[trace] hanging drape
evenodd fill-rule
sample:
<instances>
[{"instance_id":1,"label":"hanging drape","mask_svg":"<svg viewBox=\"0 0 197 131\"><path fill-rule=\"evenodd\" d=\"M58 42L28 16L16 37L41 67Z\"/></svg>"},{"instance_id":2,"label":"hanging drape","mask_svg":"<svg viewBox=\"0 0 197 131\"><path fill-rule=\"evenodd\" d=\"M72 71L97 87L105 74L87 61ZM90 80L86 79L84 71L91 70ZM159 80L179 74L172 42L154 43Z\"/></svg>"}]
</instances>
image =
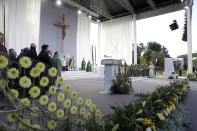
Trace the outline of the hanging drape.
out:
<instances>
[{"instance_id":1,"label":"hanging drape","mask_svg":"<svg viewBox=\"0 0 197 131\"><path fill-rule=\"evenodd\" d=\"M9 48L13 48L19 53L22 48L29 47L31 43L34 43L38 45L39 39L40 18L40 12L41 0L7 0L6 3L6 25L7 35L6 33L7 39L7 47Z\"/></svg>"},{"instance_id":2,"label":"hanging drape","mask_svg":"<svg viewBox=\"0 0 197 131\"><path fill-rule=\"evenodd\" d=\"M99 56L98 61L101 61L103 58L104 60L104 55L109 56L113 59L122 59L126 60L127 63L130 64L132 63L132 17L130 16L125 16L127 17L123 17L116 19L115 19L100 23L99 26Z\"/></svg>"},{"instance_id":3,"label":"hanging drape","mask_svg":"<svg viewBox=\"0 0 197 131\"><path fill-rule=\"evenodd\" d=\"M82 59L85 58L87 63L88 60L91 60L90 56L91 52L90 37L90 29L91 21L87 16L85 13L80 13L82 14L78 15L78 19L77 32L77 67L80 68Z\"/></svg>"},{"instance_id":4,"label":"hanging drape","mask_svg":"<svg viewBox=\"0 0 197 131\"><path fill-rule=\"evenodd\" d=\"M4 33L4 0L0 0L0 32Z\"/></svg>"}]
</instances>

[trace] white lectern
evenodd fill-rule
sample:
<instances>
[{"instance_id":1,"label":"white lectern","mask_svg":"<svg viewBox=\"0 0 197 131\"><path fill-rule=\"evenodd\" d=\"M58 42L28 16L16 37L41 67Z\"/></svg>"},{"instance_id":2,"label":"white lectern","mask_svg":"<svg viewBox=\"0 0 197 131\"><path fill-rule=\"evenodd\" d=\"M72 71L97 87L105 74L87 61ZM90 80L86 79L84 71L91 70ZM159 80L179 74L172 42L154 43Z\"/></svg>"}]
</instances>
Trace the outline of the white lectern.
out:
<instances>
[{"instance_id":1,"label":"white lectern","mask_svg":"<svg viewBox=\"0 0 197 131\"><path fill-rule=\"evenodd\" d=\"M103 93L106 94L110 93L110 89L112 85L112 80L115 79L115 74L118 73L118 65L121 64L121 60L111 59L103 59L101 62L102 65L104 65L104 91L99 93Z\"/></svg>"}]
</instances>

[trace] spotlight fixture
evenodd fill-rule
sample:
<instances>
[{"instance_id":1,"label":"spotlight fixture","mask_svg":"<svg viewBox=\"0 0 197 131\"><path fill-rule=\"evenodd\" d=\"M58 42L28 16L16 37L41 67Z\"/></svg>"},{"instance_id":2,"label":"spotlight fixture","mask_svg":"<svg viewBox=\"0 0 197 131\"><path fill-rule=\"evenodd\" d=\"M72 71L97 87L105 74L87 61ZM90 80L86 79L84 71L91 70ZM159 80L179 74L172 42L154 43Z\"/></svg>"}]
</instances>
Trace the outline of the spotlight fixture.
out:
<instances>
[{"instance_id":1,"label":"spotlight fixture","mask_svg":"<svg viewBox=\"0 0 197 131\"><path fill-rule=\"evenodd\" d=\"M172 31L178 29L179 27L176 20L173 20L173 23L169 25L169 26L171 30Z\"/></svg>"},{"instance_id":2,"label":"spotlight fixture","mask_svg":"<svg viewBox=\"0 0 197 131\"><path fill-rule=\"evenodd\" d=\"M57 0L56 3L57 5L61 5L62 3L62 1L61 0Z\"/></svg>"},{"instance_id":3,"label":"spotlight fixture","mask_svg":"<svg viewBox=\"0 0 197 131\"><path fill-rule=\"evenodd\" d=\"M90 19L93 17L90 15L87 17Z\"/></svg>"},{"instance_id":4,"label":"spotlight fixture","mask_svg":"<svg viewBox=\"0 0 197 131\"><path fill-rule=\"evenodd\" d=\"M78 10L78 11L79 16L82 12L81 10Z\"/></svg>"}]
</instances>

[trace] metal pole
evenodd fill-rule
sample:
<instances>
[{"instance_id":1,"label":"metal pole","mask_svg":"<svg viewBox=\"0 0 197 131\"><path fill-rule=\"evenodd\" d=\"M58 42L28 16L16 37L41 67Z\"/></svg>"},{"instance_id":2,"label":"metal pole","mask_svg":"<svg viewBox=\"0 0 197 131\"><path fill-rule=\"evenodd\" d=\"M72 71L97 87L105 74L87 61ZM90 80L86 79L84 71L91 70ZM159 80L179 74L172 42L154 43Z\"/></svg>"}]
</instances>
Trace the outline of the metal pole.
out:
<instances>
[{"instance_id":1,"label":"metal pole","mask_svg":"<svg viewBox=\"0 0 197 131\"><path fill-rule=\"evenodd\" d=\"M133 14L133 37L134 51L134 64L137 64L137 48L136 35L136 14Z\"/></svg>"},{"instance_id":2,"label":"metal pole","mask_svg":"<svg viewBox=\"0 0 197 131\"><path fill-rule=\"evenodd\" d=\"M187 37L188 51L188 73L192 73L193 71L192 56L192 35L191 20L191 12L192 8L189 6L188 5L187 12Z\"/></svg>"}]
</instances>

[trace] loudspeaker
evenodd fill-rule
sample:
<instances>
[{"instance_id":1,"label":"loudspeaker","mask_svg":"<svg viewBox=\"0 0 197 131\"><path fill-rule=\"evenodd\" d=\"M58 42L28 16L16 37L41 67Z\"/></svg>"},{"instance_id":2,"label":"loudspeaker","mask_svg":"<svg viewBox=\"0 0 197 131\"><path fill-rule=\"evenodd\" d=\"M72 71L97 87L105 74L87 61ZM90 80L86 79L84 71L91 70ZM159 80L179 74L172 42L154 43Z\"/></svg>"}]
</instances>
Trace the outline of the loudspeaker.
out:
<instances>
[{"instance_id":1,"label":"loudspeaker","mask_svg":"<svg viewBox=\"0 0 197 131\"><path fill-rule=\"evenodd\" d=\"M170 25L169 26L171 30L172 31L178 29L179 27L176 20L173 20L173 23Z\"/></svg>"}]
</instances>

